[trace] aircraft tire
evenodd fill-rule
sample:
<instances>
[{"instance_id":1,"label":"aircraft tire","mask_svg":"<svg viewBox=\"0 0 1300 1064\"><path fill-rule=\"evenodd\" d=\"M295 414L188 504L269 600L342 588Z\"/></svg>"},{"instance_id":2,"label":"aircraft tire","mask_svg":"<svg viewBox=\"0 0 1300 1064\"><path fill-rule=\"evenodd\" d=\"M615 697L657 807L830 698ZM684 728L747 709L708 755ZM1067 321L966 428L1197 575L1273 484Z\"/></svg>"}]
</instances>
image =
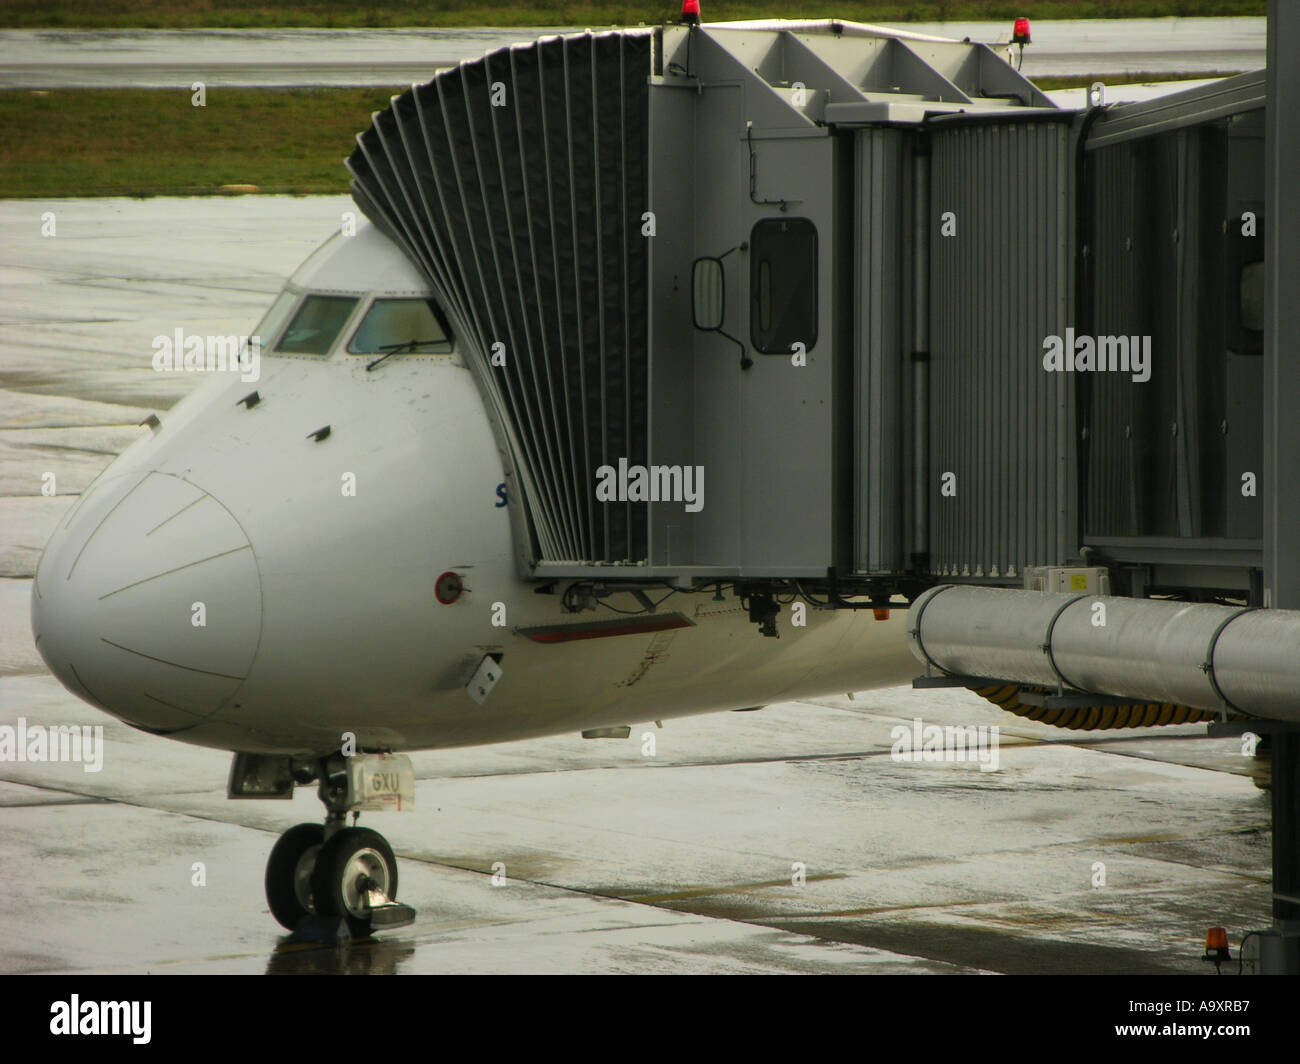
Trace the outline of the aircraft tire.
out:
<instances>
[{"instance_id":1,"label":"aircraft tire","mask_svg":"<svg viewBox=\"0 0 1300 1064\"><path fill-rule=\"evenodd\" d=\"M316 823L303 823L289 829L279 837L268 858L265 877L266 898L272 914L281 925L290 930L296 929L302 918L313 913L311 890L313 870L324 840L324 826Z\"/></svg>"},{"instance_id":2,"label":"aircraft tire","mask_svg":"<svg viewBox=\"0 0 1300 1064\"><path fill-rule=\"evenodd\" d=\"M323 845L317 857L311 883L317 915L344 917L354 938L367 937L371 931L371 916L361 883L363 877L373 880L390 900L396 900L398 876L396 859L390 846L381 834L369 829L353 827L340 830Z\"/></svg>"}]
</instances>

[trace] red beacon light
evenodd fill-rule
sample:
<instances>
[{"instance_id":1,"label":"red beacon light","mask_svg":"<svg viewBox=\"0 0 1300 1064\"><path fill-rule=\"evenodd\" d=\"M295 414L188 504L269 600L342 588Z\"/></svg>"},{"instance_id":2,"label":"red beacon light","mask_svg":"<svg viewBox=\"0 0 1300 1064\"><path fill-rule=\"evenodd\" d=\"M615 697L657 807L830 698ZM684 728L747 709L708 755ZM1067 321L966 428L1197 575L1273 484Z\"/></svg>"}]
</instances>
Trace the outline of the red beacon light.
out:
<instances>
[{"instance_id":1,"label":"red beacon light","mask_svg":"<svg viewBox=\"0 0 1300 1064\"><path fill-rule=\"evenodd\" d=\"M1024 46L1032 42L1029 19L1025 17L1018 17L1014 21L1011 43L1018 46L1016 69L1019 70L1023 62Z\"/></svg>"},{"instance_id":2,"label":"red beacon light","mask_svg":"<svg viewBox=\"0 0 1300 1064\"><path fill-rule=\"evenodd\" d=\"M700 24L700 7L699 0L683 0L681 16L681 23L692 26Z\"/></svg>"}]
</instances>

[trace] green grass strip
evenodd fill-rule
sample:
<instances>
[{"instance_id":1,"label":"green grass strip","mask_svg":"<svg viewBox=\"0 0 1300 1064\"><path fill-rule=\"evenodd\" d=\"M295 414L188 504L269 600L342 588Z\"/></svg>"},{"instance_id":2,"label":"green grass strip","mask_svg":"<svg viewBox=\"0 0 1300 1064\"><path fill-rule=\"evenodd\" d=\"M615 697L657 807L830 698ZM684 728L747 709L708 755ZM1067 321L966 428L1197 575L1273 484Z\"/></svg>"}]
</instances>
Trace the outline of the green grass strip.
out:
<instances>
[{"instance_id":1,"label":"green grass strip","mask_svg":"<svg viewBox=\"0 0 1300 1064\"><path fill-rule=\"evenodd\" d=\"M355 135L369 126L371 113L387 106L394 90L381 88L271 89L207 89L205 107L193 107L189 90L104 89L98 90L0 91L0 196L17 197L210 194L229 184L254 184L263 192L311 194L346 192L349 177L341 162L355 145Z\"/></svg>"},{"instance_id":2,"label":"green grass strip","mask_svg":"<svg viewBox=\"0 0 1300 1064\"><path fill-rule=\"evenodd\" d=\"M315 89L207 88L205 108L192 106L190 90L120 89L0 90L0 196L13 198L97 196L195 195L220 193L224 185L251 185L265 193L322 194L347 192L348 176L342 162L354 147L356 134L369 126L371 113L386 107L397 88L321 88ZM1037 80L1046 89L1087 85L1103 77L1052 77ZM1205 75L1132 76L1125 81L1178 80Z\"/></svg>"}]
</instances>

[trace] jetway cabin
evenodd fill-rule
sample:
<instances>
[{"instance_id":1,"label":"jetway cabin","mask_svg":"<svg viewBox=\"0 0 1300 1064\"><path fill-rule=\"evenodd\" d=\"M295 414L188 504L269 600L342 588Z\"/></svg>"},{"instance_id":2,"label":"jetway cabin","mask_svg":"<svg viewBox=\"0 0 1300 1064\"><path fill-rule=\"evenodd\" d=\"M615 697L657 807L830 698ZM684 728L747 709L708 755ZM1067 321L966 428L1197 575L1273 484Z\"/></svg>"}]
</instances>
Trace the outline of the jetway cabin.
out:
<instances>
[{"instance_id":1,"label":"jetway cabin","mask_svg":"<svg viewBox=\"0 0 1300 1064\"><path fill-rule=\"evenodd\" d=\"M426 272L477 377L506 459L521 571L533 577L689 584L790 581L882 601L944 580L1022 586L1044 567L1104 568L1124 592L1191 587L1258 596L1261 570L1262 385L1264 74L1246 75L1146 104L1062 111L992 48L829 21L668 27L544 38L464 63L393 99L349 158L356 201Z\"/></svg>"}]
</instances>

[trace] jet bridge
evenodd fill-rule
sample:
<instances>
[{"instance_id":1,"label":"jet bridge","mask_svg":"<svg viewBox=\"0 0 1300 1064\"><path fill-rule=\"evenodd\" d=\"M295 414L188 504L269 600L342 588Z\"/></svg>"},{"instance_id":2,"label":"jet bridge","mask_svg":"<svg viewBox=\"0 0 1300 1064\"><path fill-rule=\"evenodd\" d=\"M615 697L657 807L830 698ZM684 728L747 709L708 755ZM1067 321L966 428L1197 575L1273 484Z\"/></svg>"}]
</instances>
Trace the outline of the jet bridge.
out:
<instances>
[{"instance_id":1,"label":"jet bridge","mask_svg":"<svg viewBox=\"0 0 1300 1064\"><path fill-rule=\"evenodd\" d=\"M1144 104L1062 111L991 48L837 21L676 26L549 37L465 62L394 98L348 158L356 201L427 273L481 389L506 468L520 572L525 578L690 588L735 582L754 595L821 594L826 605L883 604L942 582L1097 590L1264 603L1265 397L1265 76L1252 73ZM1294 377L1296 354L1279 352Z\"/></svg>"},{"instance_id":2,"label":"jet bridge","mask_svg":"<svg viewBox=\"0 0 1300 1064\"><path fill-rule=\"evenodd\" d=\"M377 114L348 161L357 202L427 273L483 393L506 466L521 574L531 577L700 586L725 581L885 600L947 580L1018 587L1067 566L1105 571L1115 591L1262 595L1264 118L1264 76L1246 75L1150 104L1062 111L989 47L830 21L679 26L548 37L445 70Z\"/></svg>"},{"instance_id":3,"label":"jet bridge","mask_svg":"<svg viewBox=\"0 0 1300 1064\"><path fill-rule=\"evenodd\" d=\"M1293 297L1300 270L1300 73L1276 60L1300 50L1300 10L1271 0L1268 69L1142 104L1060 110L992 48L836 21L673 26L545 38L463 63L400 95L361 136L348 162L356 202L428 275L481 389L505 464L521 574L541 583L615 587L736 585L764 634L777 635L778 595L798 594L817 607L860 608L913 599L912 638L930 684L978 686L1001 704L1081 709L1086 726L1248 715L1274 742L1275 931L1266 934L1266 969L1300 971L1300 612L1300 495L1285 490L1300 452L1300 304ZM1097 626L1097 602L1108 608L1114 627Z\"/></svg>"},{"instance_id":4,"label":"jet bridge","mask_svg":"<svg viewBox=\"0 0 1300 1064\"><path fill-rule=\"evenodd\" d=\"M884 600L948 579L1023 587L1027 572L1070 564L1112 567L1119 590L1198 586L1258 593L1262 563L1259 497L1241 494L1242 476L1261 471L1263 78L1245 75L1171 102L1079 112L1060 110L991 48L831 21L657 28L542 38L442 72L377 114L349 160L356 201L427 273L482 390L505 462L523 576L700 585L721 581L791 582ZM1086 371L1075 372L1073 348L1053 371L1044 367L1044 343L1081 338L1095 345ZM1252 235L1228 223L1251 211Z\"/></svg>"},{"instance_id":5,"label":"jet bridge","mask_svg":"<svg viewBox=\"0 0 1300 1064\"><path fill-rule=\"evenodd\" d=\"M509 473L521 570L530 577L703 583L726 579L828 579L888 590L929 571L921 519L929 492L924 435L933 413L912 394L930 323L943 351L968 345L959 305L926 298L930 257L940 284L987 315L990 343L1002 313L1026 335L1065 316L1072 272L1063 265L1040 287L1041 259L1064 244L1070 216L1074 131L1078 125L987 46L890 33L846 22L657 28L545 38L464 63L397 97L363 135L349 160L356 201L428 274L482 389ZM1067 549L1058 522L1045 516L994 562L947 552L944 566L1013 574L1026 562L1048 562ZM915 244L941 240L939 214L952 210L966 244L997 230L1009 274ZM1029 373L1020 402L1058 402L1066 383ZM1009 181L995 196L972 198L964 186L995 177ZM1047 462L1025 487L1054 482L1058 469ZM1020 259L1016 226L1038 258ZM1063 451L1056 424L1044 433ZM925 176L933 153L936 189ZM943 209L928 219L936 192Z\"/></svg>"}]
</instances>

